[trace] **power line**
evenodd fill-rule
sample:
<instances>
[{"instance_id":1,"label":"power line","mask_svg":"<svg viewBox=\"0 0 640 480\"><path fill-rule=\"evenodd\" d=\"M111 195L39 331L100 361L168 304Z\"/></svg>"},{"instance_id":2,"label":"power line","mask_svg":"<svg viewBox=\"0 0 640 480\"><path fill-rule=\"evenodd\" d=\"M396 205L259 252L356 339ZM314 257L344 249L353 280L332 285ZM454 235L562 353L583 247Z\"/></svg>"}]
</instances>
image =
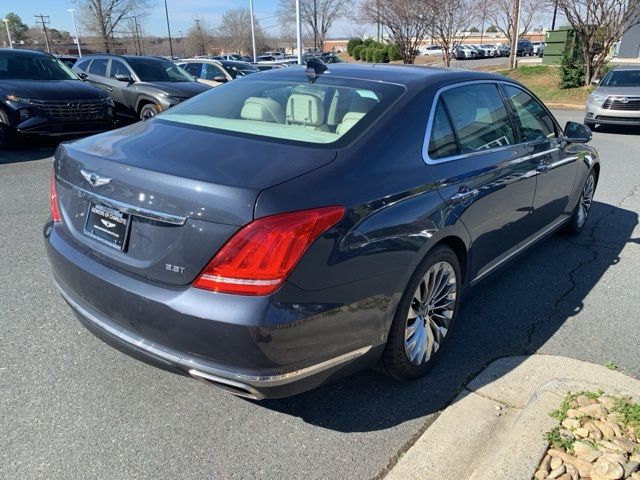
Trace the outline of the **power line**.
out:
<instances>
[{"instance_id":1,"label":"power line","mask_svg":"<svg viewBox=\"0 0 640 480\"><path fill-rule=\"evenodd\" d=\"M42 14L39 15L34 15L35 19L39 19L40 20L35 22L38 23L42 26L48 53L51 53L51 49L50 46L46 27L50 22L49 20L50 16L46 16Z\"/></svg>"}]
</instances>

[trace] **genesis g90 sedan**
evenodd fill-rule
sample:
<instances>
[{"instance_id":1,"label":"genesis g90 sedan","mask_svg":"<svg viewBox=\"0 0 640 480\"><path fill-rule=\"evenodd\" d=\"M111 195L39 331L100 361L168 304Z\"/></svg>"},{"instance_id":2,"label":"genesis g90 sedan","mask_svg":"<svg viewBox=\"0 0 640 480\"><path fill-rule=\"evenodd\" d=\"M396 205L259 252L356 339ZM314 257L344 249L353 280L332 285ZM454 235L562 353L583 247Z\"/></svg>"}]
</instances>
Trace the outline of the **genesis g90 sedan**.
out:
<instances>
[{"instance_id":1,"label":"genesis g90 sedan","mask_svg":"<svg viewBox=\"0 0 640 480\"><path fill-rule=\"evenodd\" d=\"M191 376L238 395L254 399L283 397L305 391L338 376L377 364L398 380L423 376L440 354L458 315L465 287L474 285L534 243L562 228L577 235L586 223L600 170L598 154L588 145L590 130L572 121L563 129L543 104L522 85L499 75L472 71L396 66L325 65L312 61L309 66L280 69L231 81L144 122L58 147L51 179L51 220L43 229L55 284L83 324L101 338L147 361Z\"/></svg>"}]
</instances>

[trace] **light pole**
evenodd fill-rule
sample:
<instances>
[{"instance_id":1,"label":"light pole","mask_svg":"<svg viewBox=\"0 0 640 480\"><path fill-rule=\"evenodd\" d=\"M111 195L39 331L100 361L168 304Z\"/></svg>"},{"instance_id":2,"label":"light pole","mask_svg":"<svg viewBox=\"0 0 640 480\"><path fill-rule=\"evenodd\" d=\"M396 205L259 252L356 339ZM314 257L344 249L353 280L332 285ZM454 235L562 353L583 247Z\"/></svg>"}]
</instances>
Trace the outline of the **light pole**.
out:
<instances>
[{"instance_id":1,"label":"light pole","mask_svg":"<svg viewBox=\"0 0 640 480\"><path fill-rule=\"evenodd\" d=\"M76 43L78 51L79 58L83 57L82 56L81 48L78 33L77 25L75 19L75 9L72 8L67 11L71 13L74 28L75 34Z\"/></svg>"},{"instance_id":2,"label":"light pole","mask_svg":"<svg viewBox=\"0 0 640 480\"><path fill-rule=\"evenodd\" d=\"M172 61L174 57L173 53L172 40L171 36L169 18L168 11L167 0L164 0L166 17L167 25L168 35L170 50L170 54Z\"/></svg>"},{"instance_id":3,"label":"light pole","mask_svg":"<svg viewBox=\"0 0 640 480\"><path fill-rule=\"evenodd\" d=\"M250 0L250 4L251 28L252 42L253 56L253 60L255 64L257 62L256 47L255 34L254 19L253 0Z\"/></svg>"},{"instance_id":4,"label":"light pole","mask_svg":"<svg viewBox=\"0 0 640 480\"><path fill-rule=\"evenodd\" d=\"M300 0L296 0L296 23L297 41L298 63L300 65L302 65L302 48L301 25L300 1Z\"/></svg>"},{"instance_id":5,"label":"light pole","mask_svg":"<svg viewBox=\"0 0 640 480\"><path fill-rule=\"evenodd\" d=\"M5 24L5 25L7 32L9 43L10 48L13 49L13 45L10 33L9 26L9 19L5 18L2 19Z\"/></svg>"}]
</instances>

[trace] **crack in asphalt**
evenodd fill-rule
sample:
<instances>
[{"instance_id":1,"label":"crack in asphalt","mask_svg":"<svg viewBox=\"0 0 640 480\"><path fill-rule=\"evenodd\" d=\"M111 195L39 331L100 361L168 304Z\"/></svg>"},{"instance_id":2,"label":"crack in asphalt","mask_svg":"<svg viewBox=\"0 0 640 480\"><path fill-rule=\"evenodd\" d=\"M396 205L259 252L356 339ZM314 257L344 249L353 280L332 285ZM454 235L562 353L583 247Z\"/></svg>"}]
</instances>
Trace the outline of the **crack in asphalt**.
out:
<instances>
[{"instance_id":1,"label":"crack in asphalt","mask_svg":"<svg viewBox=\"0 0 640 480\"><path fill-rule=\"evenodd\" d=\"M591 255L590 258L580 261L568 274L571 285L557 297L552 308L548 311L538 316L535 321L531 324L526 334L524 345L524 351L527 355L535 353L535 349L532 348L533 338L538 328L544 324L552 320L562 302L574 292L577 287L576 274L583 268L596 262L601 252L597 250L601 248L614 249L615 247L604 245L599 245L596 241L596 232L602 221L618 214L616 207L622 207L624 203L640 191L640 184L636 184L615 206L608 205L606 210L589 229L589 236L587 242L578 242L566 237L562 240L572 245L579 248L588 250Z\"/></svg>"}]
</instances>

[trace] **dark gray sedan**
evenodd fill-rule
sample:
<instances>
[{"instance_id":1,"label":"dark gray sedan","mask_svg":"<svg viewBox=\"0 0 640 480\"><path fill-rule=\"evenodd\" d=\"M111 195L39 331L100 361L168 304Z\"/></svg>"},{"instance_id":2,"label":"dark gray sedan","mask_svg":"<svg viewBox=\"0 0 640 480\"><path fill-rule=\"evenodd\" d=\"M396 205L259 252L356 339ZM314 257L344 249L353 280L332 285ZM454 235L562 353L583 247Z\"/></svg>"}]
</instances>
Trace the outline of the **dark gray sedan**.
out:
<instances>
[{"instance_id":1,"label":"dark gray sedan","mask_svg":"<svg viewBox=\"0 0 640 480\"><path fill-rule=\"evenodd\" d=\"M463 293L536 242L560 229L577 235L586 223L601 167L595 150L584 145L592 137L587 127L570 121L563 130L542 103L521 85L501 76L478 72L393 66L323 65L316 61L307 69L295 67L245 77L205 93L145 122L58 147L51 182L51 220L43 231L56 285L82 323L102 339L141 359L248 398L275 398L300 393L338 376L379 363L395 379L414 379L426 373L441 352L457 319Z\"/></svg>"}]
</instances>

